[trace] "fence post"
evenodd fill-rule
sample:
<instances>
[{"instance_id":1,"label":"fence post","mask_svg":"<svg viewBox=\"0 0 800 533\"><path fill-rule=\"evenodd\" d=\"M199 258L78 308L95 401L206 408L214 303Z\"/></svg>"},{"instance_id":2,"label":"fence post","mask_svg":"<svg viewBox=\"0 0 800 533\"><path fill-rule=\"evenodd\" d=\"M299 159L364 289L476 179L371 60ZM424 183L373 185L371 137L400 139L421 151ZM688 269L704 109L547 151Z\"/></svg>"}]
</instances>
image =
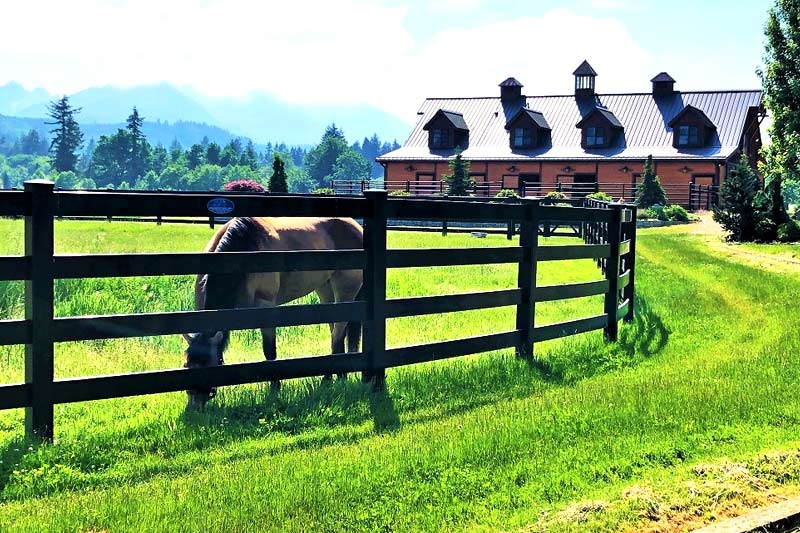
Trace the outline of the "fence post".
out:
<instances>
[{"instance_id":1,"label":"fence post","mask_svg":"<svg viewBox=\"0 0 800 533\"><path fill-rule=\"evenodd\" d=\"M633 205L628 207L631 211L632 219L629 226L630 230L628 237L630 240L629 254L627 255L625 260L626 268L629 272L629 277L628 284L624 292L624 296L628 301L628 310L626 314L623 318L624 322L632 322L634 318L634 299L635 293L634 289L635 273L635 265L636 237L637 229L636 225L637 221L637 207Z\"/></svg>"},{"instance_id":2,"label":"fence post","mask_svg":"<svg viewBox=\"0 0 800 533\"><path fill-rule=\"evenodd\" d=\"M522 201L525 208L523 217L520 224L520 245L522 249L522 258L518 266L518 286L521 292L521 300L517 306L516 323L516 328L519 332L520 338L517 353L518 357L529 358L533 357L533 340L535 313L535 293L537 264L539 201L535 200Z\"/></svg>"},{"instance_id":3,"label":"fence post","mask_svg":"<svg viewBox=\"0 0 800 533\"><path fill-rule=\"evenodd\" d=\"M385 369L382 365L384 358L386 342L386 266L388 190L366 190L363 195L372 203L373 211L371 216L365 217L364 242L366 257L363 286L365 299L367 303L367 317L363 325L363 352L367 359L367 370L362 373L362 381L366 382L373 381L374 390L381 390L385 384Z\"/></svg>"},{"instance_id":4,"label":"fence post","mask_svg":"<svg viewBox=\"0 0 800 533\"><path fill-rule=\"evenodd\" d=\"M25 256L29 257L31 266L30 277L25 283L25 319L30 322L31 340L25 347L25 381L30 389L31 404L25 409L25 437L51 441L53 437L53 393L54 367L54 344L52 338L54 295L53 271L54 233L53 211L55 202L53 193L54 183L46 180L31 180L24 183L24 190L30 197L31 213L25 216Z\"/></svg>"},{"instance_id":5,"label":"fence post","mask_svg":"<svg viewBox=\"0 0 800 533\"><path fill-rule=\"evenodd\" d=\"M611 219L608 224L606 240L610 248L610 255L607 259L605 266L605 274L609 284L609 289L605 296L605 302L604 309L608 322L604 331L608 341L616 341L618 330L617 314L619 303L619 280L621 220L622 206L618 204L616 205L608 205L611 212Z\"/></svg>"}]
</instances>

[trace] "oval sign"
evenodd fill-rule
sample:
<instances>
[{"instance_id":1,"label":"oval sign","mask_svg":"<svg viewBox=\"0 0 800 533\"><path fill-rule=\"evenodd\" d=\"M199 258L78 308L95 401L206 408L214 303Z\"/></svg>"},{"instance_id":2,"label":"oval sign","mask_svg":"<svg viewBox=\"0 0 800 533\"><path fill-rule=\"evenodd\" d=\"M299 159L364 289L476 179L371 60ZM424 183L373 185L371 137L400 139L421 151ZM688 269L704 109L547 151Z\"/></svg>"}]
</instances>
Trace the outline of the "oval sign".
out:
<instances>
[{"instance_id":1,"label":"oval sign","mask_svg":"<svg viewBox=\"0 0 800 533\"><path fill-rule=\"evenodd\" d=\"M212 198L207 204L207 210L215 214L222 215L230 213L234 210L235 207L234 202L226 198Z\"/></svg>"}]
</instances>

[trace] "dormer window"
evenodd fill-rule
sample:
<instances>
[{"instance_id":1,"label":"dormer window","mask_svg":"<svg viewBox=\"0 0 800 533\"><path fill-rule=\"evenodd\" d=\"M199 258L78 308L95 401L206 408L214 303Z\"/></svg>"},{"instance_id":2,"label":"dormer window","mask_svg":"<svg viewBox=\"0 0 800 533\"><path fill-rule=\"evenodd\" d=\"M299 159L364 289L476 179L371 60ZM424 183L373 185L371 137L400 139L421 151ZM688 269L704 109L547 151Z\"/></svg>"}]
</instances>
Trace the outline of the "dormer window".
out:
<instances>
[{"instance_id":1,"label":"dormer window","mask_svg":"<svg viewBox=\"0 0 800 533\"><path fill-rule=\"evenodd\" d=\"M443 149L450 148L450 129L438 128L431 131L431 135L432 137L431 142L431 146L434 148Z\"/></svg>"},{"instance_id":2,"label":"dormer window","mask_svg":"<svg viewBox=\"0 0 800 533\"><path fill-rule=\"evenodd\" d=\"M449 111L439 109L425 125L423 129L428 131L428 144L430 149L435 150L447 150L459 147L463 149L467 149L469 138L469 130L462 114L457 112Z\"/></svg>"},{"instance_id":3,"label":"dormer window","mask_svg":"<svg viewBox=\"0 0 800 533\"><path fill-rule=\"evenodd\" d=\"M531 128L517 127L519 128L514 128L514 139L513 143L515 148L527 148L532 147L533 143L533 129Z\"/></svg>"},{"instance_id":4,"label":"dormer window","mask_svg":"<svg viewBox=\"0 0 800 533\"><path fill-rule=\"evenodd\" d=\"M509 136L509 145L512 150L527 150L536 148L548 142L550 135L550 127L542 113L538 112L526 107L522 107L506 124L505 128L508 132Z\"/></svg>"},{"instance_id":5,"label":"dormer window","mask_svg":"<svg viewBox=\"0 0 800 533\"><path fill-rule=\"evenodd\" d=\"M587 147L600 147L605 146L606 142L605 127L587 127L586 130L586 143Z\"/></svg>"},{"instance_id":6,"label":"dormer window","mask_svg":"<svg viewBox=\"0 0 800 533\"><path fill-rule=\"evenodd\" d=\"M681 125L678 129L678 145L683 147L698 146L699 144L699 131L697 126L691 125Z\"/></svg>"},{"instance_id":7,"label":"dormer window","mask_svg":"<svg viewBox=\"0 0 800 533\"><path fill-rule=\"evenodd\" d=\"M673 130L673 146L678 149L685 148L698 148L706 146L713 137L715 126L703 111L691 105L686 105L668 124Z\"/></svg>"}]
</instances>

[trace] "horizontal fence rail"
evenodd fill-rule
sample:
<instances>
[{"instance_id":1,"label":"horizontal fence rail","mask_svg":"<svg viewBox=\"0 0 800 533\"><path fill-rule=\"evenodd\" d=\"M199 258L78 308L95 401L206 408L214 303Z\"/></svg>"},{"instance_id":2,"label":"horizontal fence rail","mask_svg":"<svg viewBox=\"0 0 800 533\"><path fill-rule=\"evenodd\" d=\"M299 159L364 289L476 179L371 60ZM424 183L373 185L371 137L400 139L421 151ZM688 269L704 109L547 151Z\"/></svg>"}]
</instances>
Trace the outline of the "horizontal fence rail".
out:
<instances>
[{"instance_id":1,"label":"horizontal fence rail","mask_svg":"<svg viewBox=\"0 0 800 533\"><path fill-rule=\"evenodd\" d=\"M390 198L385 191L359 190L360 197L310 196L298 197L239 194L57 191L50 182L33 180L25 183L25 191L0 191L0 214L25 217L25 256L0 256L0 281L25 281L25 318L0 320L0 345L25 344L25 383L0 385L0 409L25 408L26 434L44 439L53 437L53 408L55 404L360 371L363 378L381 386L387 368L510 348L522 357L532 356L534 343L601 329L609 340L616 340L618 319L630 321L634 314L635 206L575 198L557 206L544 199L429 198L425 199ZM214 210L225 210L224 216L317 216L352 217L364 222L364 249L191 253L54 254L54 221L60 217L215 217ZM272 272L330 271L361 270L363 274L362 298L357 301L250 308L89 316L53 317L55 280L63 279ZM226 365L210 368L176 369L55 380L53 363L54 343L177 334L198 331L225 331L327 323L362 322L364 343L360 352ZM386 269L491 264L517 264L517 287L468 293L386 298ZM386 348L386 320L398 318L498 308L515 307L515 329L491 334L418 345ZM500 247L424 249L387 249L386 238L390 220L441 220L446 235L449 221L504 224L507 237L519 236L519 244ZM539 261L563 261L592 259L600 268L602 279L558 285L536 286L536 271ZM546 325L536 324L536 303L599 296L604 298L604 314ZM582 238L583 244L544 244L538 238L560 235Z\"/></svg>"}]
</instances>

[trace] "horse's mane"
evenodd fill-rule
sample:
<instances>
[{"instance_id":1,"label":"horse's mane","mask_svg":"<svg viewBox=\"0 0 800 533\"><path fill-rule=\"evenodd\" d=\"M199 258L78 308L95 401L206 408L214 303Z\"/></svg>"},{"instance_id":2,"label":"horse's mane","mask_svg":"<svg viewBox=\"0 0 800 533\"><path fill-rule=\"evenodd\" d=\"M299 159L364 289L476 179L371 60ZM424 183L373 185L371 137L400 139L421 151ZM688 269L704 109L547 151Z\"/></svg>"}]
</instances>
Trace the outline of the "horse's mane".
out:
<instances>
[{"instance_id":1,"label":"horse's mane","mask_svg":"<svg viewBox=\"0 0 800 533\"><path fill-rule=\"evenodd\" d=\"M231 309L235 307L241 290L241 286L245 280L246 274L208 274L203 278L200 289L205 293L205 301L204 308L209 310L216 309ZM255 220L249 217L235 218L228 226L225 232L220 238L214 252L222 252L257 251L260 238L264 231L261 225ZM228 336L226 331L223 344L227 344Z\"/></svg>"}]
</instances>

